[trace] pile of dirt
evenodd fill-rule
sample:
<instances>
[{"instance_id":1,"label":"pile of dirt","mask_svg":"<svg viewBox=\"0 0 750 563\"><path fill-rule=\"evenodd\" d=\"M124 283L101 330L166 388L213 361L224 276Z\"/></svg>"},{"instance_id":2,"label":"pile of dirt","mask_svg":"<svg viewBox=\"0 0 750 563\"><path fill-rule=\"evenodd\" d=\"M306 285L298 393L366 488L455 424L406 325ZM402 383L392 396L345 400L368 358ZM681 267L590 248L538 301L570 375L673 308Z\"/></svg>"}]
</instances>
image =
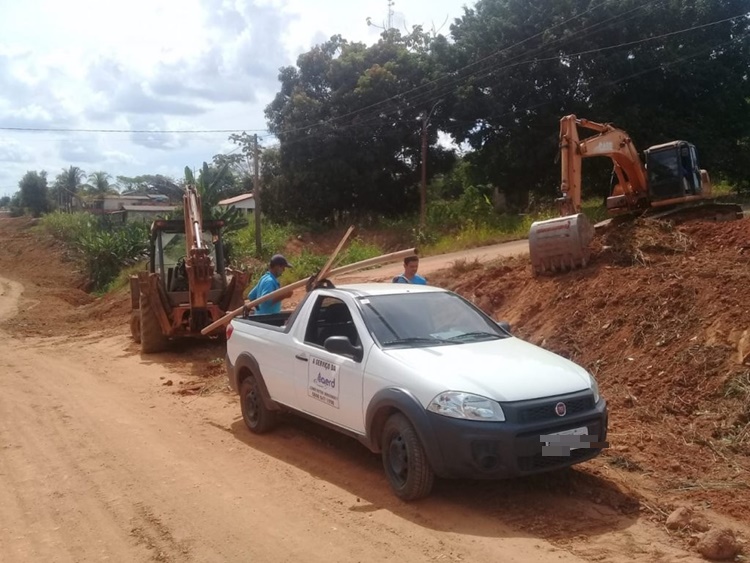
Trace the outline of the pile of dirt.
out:
<instances>
[{"instance_id":1,"label":"pile of dirt","mask_svg":"<svg viewBox=\"0 0 750 563\"><path fill-rule=\"evenodd\" d=\"M0 273L5 277L23 283L24 287L21 309L16 317L5 322L1 328L14 335L47 337L90 334L97 331L106 334L119 332L122 326L127 326L130 305L129 294L124 292L98 297L86 292L87 279L75 260L58 240L46 235L38 227L38 220L25 217L14 218L4 217L0 220L0 238L5 246L0 254Z\"/></svg>"},{"instance_id":2,"label":"pile of dirt","mask_svg":"<svg viewBox=\"0 0 750 563\"><path fill-rule=\"evenodd\" d=\"M652 481L655 495L665 502L702 501L738 518L750 519L750 489L747 476L750 465L750 305L747 298L750 277L750 220L727 223L696 223L675 227L652 221L618 225L597 235L591 265L585 269L547 277L533 277L527 257L510 259L485 267L467 268L465 264L431 277L431 282L459 292L499 319L509 320L516 335L576 361L595 375L610 407L610 448L599 461L601 472L616 469L638 473Z\"/></svg>"}]
</instances>

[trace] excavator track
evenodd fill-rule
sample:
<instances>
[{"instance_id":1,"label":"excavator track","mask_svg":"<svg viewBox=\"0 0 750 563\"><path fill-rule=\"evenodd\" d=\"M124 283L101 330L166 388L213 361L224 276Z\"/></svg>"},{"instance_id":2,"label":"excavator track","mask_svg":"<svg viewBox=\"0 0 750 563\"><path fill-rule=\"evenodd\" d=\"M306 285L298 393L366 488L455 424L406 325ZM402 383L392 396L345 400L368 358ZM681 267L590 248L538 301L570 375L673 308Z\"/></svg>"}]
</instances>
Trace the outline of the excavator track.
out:
<instances>
[{"instance_id":1,"label":"excavator track","mask_svg":"<svg viewBox=\"0 0 750 563\"><path fill-rule=\"evenodd\" d=\"M664 220L677 224L696 220L721 222L742 219L744 216L742 207L738 204L730 203L719 203L712 200L688 205L679 205L675 207L667 209L654 208L647 211L643 216L646 218Z\"/></svg>"}]
</instances>

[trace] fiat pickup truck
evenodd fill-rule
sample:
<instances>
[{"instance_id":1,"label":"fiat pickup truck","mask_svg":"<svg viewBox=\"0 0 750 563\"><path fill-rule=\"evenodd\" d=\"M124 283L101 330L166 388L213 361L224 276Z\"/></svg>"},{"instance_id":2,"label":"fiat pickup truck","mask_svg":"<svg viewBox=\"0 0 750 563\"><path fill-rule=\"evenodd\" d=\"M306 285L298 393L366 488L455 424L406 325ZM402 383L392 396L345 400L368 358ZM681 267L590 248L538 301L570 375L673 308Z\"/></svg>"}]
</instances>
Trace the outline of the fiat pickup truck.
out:
<instances>
[{"instance_id":1,"label":"fiat pickup truck","mask_svg":"<svg viewBox=\"0 0 750 563\"><path fill-rule=\"evenodd\" d=\"M242 417L251 432L260 434L273 430L283 413L297 414L351 436L382 457L386 478L397 496L408 501L429 495L435 478L509 478L559 469L596 457L606 445L608 409L593 376L573 362L512 335L507 323L497 322L461 296L438 287L380 283L320 288L310 291L294 311L273 315L246 315L233 319L227 327L226 367L231 388L239 394Z\"/></svg>"}]
</instances>

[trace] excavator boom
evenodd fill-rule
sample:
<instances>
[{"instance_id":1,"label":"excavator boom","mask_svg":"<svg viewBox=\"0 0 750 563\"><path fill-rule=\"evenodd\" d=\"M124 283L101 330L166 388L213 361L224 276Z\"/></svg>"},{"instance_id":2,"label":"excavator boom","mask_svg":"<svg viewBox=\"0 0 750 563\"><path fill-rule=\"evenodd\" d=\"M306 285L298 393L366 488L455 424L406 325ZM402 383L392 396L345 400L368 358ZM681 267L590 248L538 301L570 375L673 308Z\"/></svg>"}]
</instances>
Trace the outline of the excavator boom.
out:
<instances>
[{"instance_id":1,"label":"excavator boom","mask_svg":"<svg viewBox=\"0 0 750 563\"><path fill-rule=\"evenodd\" d=\"M685 216L700 216L704 218L735 218L742 212L738 205L710 203L711 187L707 172L699 168L694 146L684 141L674 141L651 147L645 151L647 162L645 166L629 135L624 131L609 124L598 123L569 115L560 119L561 189L562 196L557 200L561 217L533 223L529 235L529 249L534 272L538 273L585 266L590 258L589 245L593 236L593 228L581 210L582 193L581 178L582 160L587 157L602 156L611 158L617 182L607 199L607 210L611 215L658 210L658 217L677 218L682 211ZM582 140L579 135L579 127L596 133Z\"/></svg>"}]
</instances>

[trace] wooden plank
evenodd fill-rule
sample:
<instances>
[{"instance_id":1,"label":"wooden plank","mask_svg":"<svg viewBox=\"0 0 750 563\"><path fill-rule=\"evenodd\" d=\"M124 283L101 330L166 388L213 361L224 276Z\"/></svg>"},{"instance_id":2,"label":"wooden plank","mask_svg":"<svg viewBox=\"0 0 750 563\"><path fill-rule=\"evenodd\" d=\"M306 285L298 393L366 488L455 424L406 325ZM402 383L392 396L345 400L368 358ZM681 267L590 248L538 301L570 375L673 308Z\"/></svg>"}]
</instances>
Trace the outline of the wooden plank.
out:
<instances>
[{"instance_id":1,"label":"wooden plank","mask_svg":"<svg viewBox=\"0 0 750 563\"><path fill-rule=\"evenodd\" d=\"M325 279L328 275L332 265L335 259L353 231L355 226L350 226L334 251L331 255L328 260L323 267L318 273L315 278L313 282L313 287L315 282Z\"/></svg>"},{"instance_id":2,"label":"wooden plank","mask_svg":"<svg viewBox=\"0 0 750 563\"><path fill-rule=\"evenodd\" d=\"M308 284L308 279L303 279L290 284L259 298L252 301L246 301L244 306L228 313L223 317L212 323L201 330L201 334L205 335L211 332L217 328L226 324L233 318L242 313L245 308L249 308L273 298L283 293L300 288L304 287ZM417 248L412 248L368 259L355 263L330 270L328 274L328 278L338 275L342 275L390 262L397 261L417 253Z\"/></svg>"}]
</instances>

